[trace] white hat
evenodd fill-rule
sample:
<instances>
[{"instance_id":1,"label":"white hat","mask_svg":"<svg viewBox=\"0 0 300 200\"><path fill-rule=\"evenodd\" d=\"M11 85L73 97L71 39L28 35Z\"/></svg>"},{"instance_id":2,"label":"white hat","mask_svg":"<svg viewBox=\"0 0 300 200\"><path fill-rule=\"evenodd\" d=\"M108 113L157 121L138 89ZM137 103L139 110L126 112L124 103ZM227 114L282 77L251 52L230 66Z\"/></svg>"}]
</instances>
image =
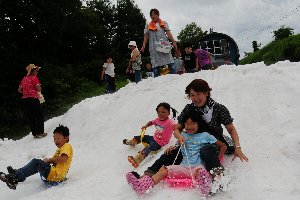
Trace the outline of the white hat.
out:
<instances>
[{"instance_id":1,"label":"white hat","mask_svg":"<svg viewBox=\"0 0 300 200\"><path fill-rule=\"evenodd\" d=\"M133 46L137 47L136 42L134 41L130 41L128 45L128 47L129 49L129 46Z\"/></svg>"}]
</instances>

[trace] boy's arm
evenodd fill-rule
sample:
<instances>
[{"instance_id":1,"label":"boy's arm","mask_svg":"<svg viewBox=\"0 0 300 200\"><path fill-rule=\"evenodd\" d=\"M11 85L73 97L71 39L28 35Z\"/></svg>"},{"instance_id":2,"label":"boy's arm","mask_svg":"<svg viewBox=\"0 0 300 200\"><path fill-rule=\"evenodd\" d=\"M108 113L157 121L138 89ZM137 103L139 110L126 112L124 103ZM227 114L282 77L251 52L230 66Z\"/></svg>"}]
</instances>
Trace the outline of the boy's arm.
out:
<instances>
[{"instance_id":1,"label":"boy's arm","mask_svg":"<svg viewBox=\"0 0 300 200\"><path fill-rule=\"evenodd\" d=\"M51 163L65 163L68 159L69 158L68 155L63 153L61 156L57 157L47 158L43 159L43 161L50 164Z\"/></svg>"},{"instance_id":2,"label":"boy's arm","mask_svg":"<svg viewBox=\"0 0 300 200\"><path fill-rule=\"evenodd\" d=\"M220 147L220 149L218 157L220 161L222 160L227 149L227 146L222 142L218 140L217 140L216 144Z\"/></svg>"}]
</instances>

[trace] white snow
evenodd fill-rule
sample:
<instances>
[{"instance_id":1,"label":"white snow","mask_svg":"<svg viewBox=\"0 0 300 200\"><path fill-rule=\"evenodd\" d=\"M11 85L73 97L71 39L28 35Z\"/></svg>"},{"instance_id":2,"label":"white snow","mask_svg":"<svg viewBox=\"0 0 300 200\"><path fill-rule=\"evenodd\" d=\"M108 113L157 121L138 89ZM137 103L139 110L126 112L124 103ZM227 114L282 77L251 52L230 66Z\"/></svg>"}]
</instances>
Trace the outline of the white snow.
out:
<instances>
[{"instance_id":1,"label":"white snow","mask_svg":"<svg viewBox=\"0 0 300 200\"><path fill-rule=\"evenodd\" d=\"M223 66L213 71L202 71L194 74L172 75L162 76L158 78L144 80L138 84L131 83L114 94L99 96L87 99L75 105L64 115L48 120L45 124L46 131L50 134L44 139L35 139L29 135L18 141L6 140L0 140L0 171L6 171L8 164L18 169L35 157L40 158L52 156L56 148L53 142L52 133L55 127L62 123L70 128L70 142L73 146L74 152L73 162L70 169L67 183L47 189L37 175L31 176L24 183L20 183L15 191L9 189L4 183L0 183L1 200L57 200L62 199L83 200L107 200L140 199L126 182L125 174L134 169L127 161L127 155L134 155L142 146L132 148L122 144L122 140L139 134L141 126L157 116L155 109L160 102L168 102L180 112L189 101L184 93L185 88L194 78L201 78L207 81L212 88L212 96L214 100L226 106L230 111L239 134L243 152L249 157L249 163L244 163L237 159L230 163L231 157L226 158L226 171L231 180L228 190L221 194L217 194L207 199L214 200L225 200L229 199L246 200L295 200L300 199L300 105L300 63L294 63L287 61L282 61L270 66L260 63L242 66ZM199 199L197 192L191 189L182 189L170 188L161 183L142 198L150 200L183 199ZM147 158L136 171L141 173L154 162L162 152L155 157ZM154 127L147 129L147 134L153 134ZM172 138L171 144L175 143L176 139Z\"/></svg>"}]
</instances>

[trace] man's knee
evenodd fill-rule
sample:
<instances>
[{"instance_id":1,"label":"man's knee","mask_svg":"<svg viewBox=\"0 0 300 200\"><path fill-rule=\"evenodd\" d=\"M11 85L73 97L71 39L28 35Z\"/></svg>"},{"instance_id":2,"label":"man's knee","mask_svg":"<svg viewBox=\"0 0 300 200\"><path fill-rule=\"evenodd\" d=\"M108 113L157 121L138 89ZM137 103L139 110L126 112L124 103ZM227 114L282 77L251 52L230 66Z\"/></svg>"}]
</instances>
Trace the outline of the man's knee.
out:
<instances>
[{"instance_id":1,"label":"man's knee","mask_svg":"<svg viewBox=\"0 0 300 200\"><path fill-rule=\"evenodd\" d=\"M212 154L216 154L217 152L217 151L214 145L204 145L202 148L201 146L200 153L201 158L204 157L210 156Z\"/></svg>"}]
</instances>

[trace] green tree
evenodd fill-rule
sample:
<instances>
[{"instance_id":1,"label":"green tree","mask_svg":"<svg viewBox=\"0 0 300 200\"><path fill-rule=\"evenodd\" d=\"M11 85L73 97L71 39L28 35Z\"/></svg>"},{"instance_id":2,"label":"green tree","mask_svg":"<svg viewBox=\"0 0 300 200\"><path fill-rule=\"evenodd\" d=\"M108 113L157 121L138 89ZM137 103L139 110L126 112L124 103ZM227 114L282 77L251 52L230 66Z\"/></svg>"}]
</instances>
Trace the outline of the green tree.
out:
<instances>
[{"instance_id":1,"label":"green tree","mask_svg":"<svg viewBox=\"0 0 300 200\"><path fill-rule=\"evenodd\" d=\"M76 88L73 83L78 84L78 81L75 83L72 69L62 67L66 61L70 52L66 50L65 34L71 32L68 28L70 23L75 17L80 15L82 5L80 0L54 0L50 1L46 0L11 0L9 1L0 1L0 53L1 57L0 62L0 93L4 95L0 99L0 132L2 132L3 128L10 124L15 126L19 125L24 128L24 118L20 103L20 98L16 90L21 79L25 74L25 68L28 64L33 63L43 67L42 71L48 74L53 73L51 77L44 76L44 73L40 73L40 79L43 84L44 94L47 98L47 93L54 89L62 89L56 84L58 79L63 85L69 85L69 88L54 96L52 103L49 98L46 106L60 105L60 102L57 102L58 96L62 96ZM71 78L66 80L65 75L67 75ZM65 73L57 73L62 70ZM59 65L60 69L56 69ZM70 80L74 82L66 82Z\"/></svg>"},{"instance_id":2,"label":"green tree","mask_svg":"<svg viewBox=\"0 0 300 200\"><path fill-rule=\"evenodd\" d=\"M201 28L197 26L198 25L194 22L187 24L185 28L181 30L177 38L178 38L181 44L190 43L194 45L194 46L199 44L198 43L203 36L207 35L207 31L203 32Z\"/></svg>"},{"instance_id":3,"label":"green tree","mask_svg":"<svg viewBox=\"0 0 300 200\"><path fill-rule=\"evenodd\" d=\"M1 1L0 6L1 36L2 44L1 53L8 62L14 60L19 63L10 63L13 64L27 64L29 61L37 63L48 63L59 62L59 60L65 53L61 47L63 46L63 36L66 30L65 29L67 23L73 16L76 12L80 11L81 5L80 0L55 0L51 1L43 0L29 0L25 1L21 0L12 0L10 1Z\"/></svg>"},{"instance_id":4,"label":"green tree","mask_svg":"<svg viewBox=\"0 0 300 200\"><path fill-rule=\"evenodd\" d=\"M114 30L113 26L114 20L114 6L112 6L109 0L93 0L88 2L87 1L87 6L82 8L81 11L82 16L78 16L78 19L73 21L73 22L68 29L72 31L67 35L66 39L69 43L70 48L69 48L68 52L73 53L69 56L72 56L75 63L83 63L76 69L78 76L83 76L92 81L97 82L99 81L99 74L104 61L105 56L111 48L112 38L114 34Z\"/></svg>"},{"instance_id":5,"label":"green tree","mask_svg":"<svg viewBox=\"0 0 300 200\"><path fill-rule=\"evenodd\" d=\"M113 25L114 23L115 6L113 6L109 0L93 0L88 3L88 8L85 12L87 16L88 14L93 21L92 26L93 27L89 27L94 34L90 39L89 43L94 52L97 52L98 55L104 55L107 50L107 49L111 48L112 40L115 30Z\"/></svg>"},{"instance_id":6,"label":"green tree","mask_svg":"<svg viewBox=\"0 0 300 200\"><path fill-rule=\"evenodd\" d=\"M275 37L275 41L277 40L281 40L290 36L294 34L293 29L289 27L285 27L284 25L282 26L277 30L273 31L274 35L273 37Z\"/></svg>"},{"instance_id":7,"label":"green tree","mask_svg":"<svg viewBox=\"0 0 300 200\"><path fill-rule=\"evenodd\" d=\"M125 66L130 56L127 44L128 45L129 41L133 40L137 42L137 45L141 46L143 39L143 31L145 26L146 20L140 9L136 5L133 0L118 0L115 15L114 22L115 34L113 38L113 52L114 56L120 64L121 66Z\"/></svg>"}]
</instances>

